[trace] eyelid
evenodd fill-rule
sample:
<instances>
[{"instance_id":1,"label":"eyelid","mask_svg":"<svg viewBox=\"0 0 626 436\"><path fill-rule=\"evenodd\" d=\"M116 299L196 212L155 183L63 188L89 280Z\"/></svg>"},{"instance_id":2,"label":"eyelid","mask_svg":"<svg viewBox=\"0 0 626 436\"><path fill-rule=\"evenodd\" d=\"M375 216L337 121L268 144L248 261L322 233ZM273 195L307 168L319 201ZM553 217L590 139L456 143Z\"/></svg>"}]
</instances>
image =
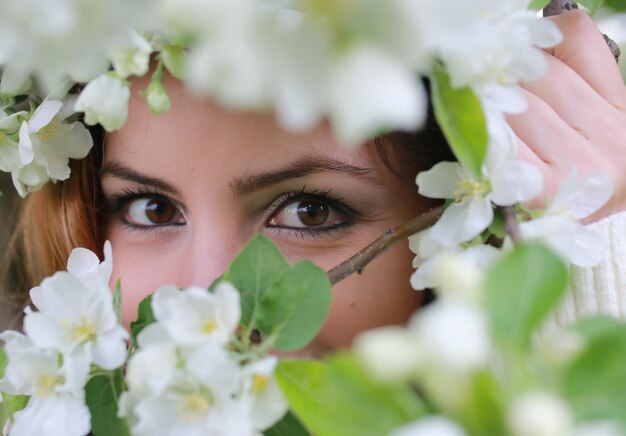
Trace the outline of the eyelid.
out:
<instances>
[{"instance_id":1,"label":"eyelid","mask_svg":"<svg viewBox=\"0 0 626 436\"><path fill-rule=\"evenodd\" d=\"M268 215L265 221L266 227L276 229L289 230L293 230L301 232L314 233L328 232L334 230L338 230L343 227L353 224L362 217L359 213L344 203L343 199L331 196L331 190L325 191L312 190L308 192L304 186L301 191L293 191L283 193L274 199L266 208ZM344 217L344 222L337 225L313 227L287 227L271 225L269 223L274 218L290 204L298 201L313 200L321 201L328 204L334 211Z\"/></svg>"},{"instance_id":2,"label":"eyelid","mask_svg":"<svg viewBox=\"0 0 626 436\"><path fill-rule=\"evenodd\" d=\"M167 227L175 227L185 225L187 221L186 214L186 209L184 205L178 201L172 198L168 195L146 185L142 185L135 188L124 188L119 193L111 194L105 197L102 213L106 215L115 215L119 214L131 203L136 200L150 198L158 199L169 203L176 208L184 221L181 223L147 225L135 224L129 222L123 217L117 217L124 225L132 229L143 230L147 231Z\"/></svg>"}]
</instances>

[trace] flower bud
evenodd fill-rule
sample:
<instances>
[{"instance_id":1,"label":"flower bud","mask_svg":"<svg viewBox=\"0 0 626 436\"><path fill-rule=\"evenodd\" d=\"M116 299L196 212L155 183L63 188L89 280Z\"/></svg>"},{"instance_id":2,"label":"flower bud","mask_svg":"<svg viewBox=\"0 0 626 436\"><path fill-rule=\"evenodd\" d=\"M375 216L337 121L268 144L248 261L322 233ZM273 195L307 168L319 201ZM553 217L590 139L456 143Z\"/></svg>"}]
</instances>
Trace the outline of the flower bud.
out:
<instances>
[{"instance_id":1,"label":"flower bud","mask_svg":"<svg viewBox=\"0 0 626 436\"><path fill-rule=\"evenodd\" d=\"M572 425L572 416L566 402L552 393L537 391L524 394L514 402L508 416L508 424L512 434L515 436L563 436L570 433Z\"/></svg>"},{"instance_id":2,"label":"flower bud","mask_svg":"<svg viewBox=\"0 0 626 436\"><path fill-rule=\"evenodd\" d=\"M152 81L148 87L146 91L146 98L150 108L150 110L153 115L158 115L163 113L169 110L170 106L170 100L168 95L161 81Z\"/></svg>"}]
</instances>

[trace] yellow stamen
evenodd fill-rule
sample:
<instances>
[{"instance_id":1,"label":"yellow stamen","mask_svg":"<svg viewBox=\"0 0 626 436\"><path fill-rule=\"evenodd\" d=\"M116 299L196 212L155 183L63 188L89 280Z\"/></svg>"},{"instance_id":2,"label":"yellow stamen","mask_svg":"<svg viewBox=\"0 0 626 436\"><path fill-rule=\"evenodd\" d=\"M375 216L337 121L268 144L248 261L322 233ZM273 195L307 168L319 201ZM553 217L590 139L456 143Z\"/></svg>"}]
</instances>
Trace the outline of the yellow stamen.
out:
<instances>
[{"instance_id":1,"label":"yellow stamen","mask_svg":"<svg viewBox=\"0 0 626 436\"><path fill-rule=\"evenodd\" d=\"M189 393L183 396L178 403L177 409L177 413L184 421L194 421L202 418L207 409L212 405L212 397L208 391L200 391Z\"/></svg>"},{"instance_id":2,"label":"yellow stamen","mask_svg":"<svg viewBox=\"0 0 626 436\"><path fill-rule=\"evenodd\" d=\"M59 128L61 124L55 117L49 124L43 127L37 132L37 136L43 141L46 141L54 138L57 134Z\"/></svg>"},{"instance_id":3,"label":"yellow stamen","mask_svg":"<svg viewBox=\"0 0 626 436\"><path fill-rule=\"evenodd\" d=\"M203 323L202 327L202 331L205 333L211 333L218 329L218 325L215 321L209 320Z\"/></svg>"},{"instance_id":4,"label":"yellow stamen","mask_svg":"<svg viewBox=\"0 0 626 436\"><path fill-rule=\"evenodd\" d=\"M485 196L491 192L491 183L487 180L479 180L471 178L458 180L457 187L454 193L454 201L457 203L462 203L476 198Z\"/></svg>"},{"instance_id":5,"label":"yellow stamen","mask_svg":"<svg viewBox=\"0 0 626 436\"><path fill-rule=\"evenodd\" d=\"M36 378L33 386L35 392L37 396L42 397L46 397L50 396L54 394L54 388L58 385L63 383L63 379L60 375L46 374L42 374Z\"/></svg>"},{"instance_id":6,"label":"yellow stamen","mask_svg":"<svg viewBox=\"0 0 626 436\"><path fill-rule=\"evenodd\" d=\"M266 388L269 381L269 377L265 376L266 375L255 374L252 379L252 383L251 390L252 394L259 394L265 391Z\"/></svg>"},{"instance_id":7,"label":"yellow stamen","mask_svg":"<svg viewBox=\"0 0 626 436\"><path fill-rule=\"evenodd\" d=\"M65 323L64 326L68 332L71 338L79 343L82 343L94 341L97 337L97 331L95 326L91 317L81 316L79 323Z\"/></svg>"}]
</instances>

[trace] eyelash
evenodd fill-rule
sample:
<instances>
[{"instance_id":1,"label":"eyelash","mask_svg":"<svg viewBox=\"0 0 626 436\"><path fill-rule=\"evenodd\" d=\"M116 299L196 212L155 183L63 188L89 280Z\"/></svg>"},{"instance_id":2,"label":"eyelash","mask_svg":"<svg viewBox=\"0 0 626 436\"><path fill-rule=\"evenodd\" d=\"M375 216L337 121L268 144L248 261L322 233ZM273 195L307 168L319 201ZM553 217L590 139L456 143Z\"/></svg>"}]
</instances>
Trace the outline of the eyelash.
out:
<instances>
[{"instance_id":1,"label":"eyelash","mask_svg":"<svg viewBox=\"0 0 626 436\"><path fill-rule=\"evenodd\" d=\"M307 190L305 185L300 191L292 191L283 193L276 198L266 207L266 211L269 215L265 222L266 227L274 231L287 232L292 235L303 239L308 237L314 239L320 236L330 236L339 233L354 224L360 216L358 212L346 205L344 200L331 194L332 190L320 191L322 190ZM268 223L282 211L292 202L310 200L322 202L329 206L331 210L337 213L343 218L341 223L332 226L322 227L304 227L300 228L281 226L273 226Z\"/></svg>"},{"instance_id":2,"label":"eyelash","mask_svg":"<svg viewBox=\"0 0 626 436\"><path fill-rule=\"evenodd\" d=\"M144 225L134 224L126 221L124 217L120 215L123 210L135 200L146 199L157 199L165 202L175 207L180 214L184 216L184 208L177 202L165 195L146 186L142 185L135 189L123 188L121 193L113 194L110 199L105 199L103 213L107 216L116 216L125 227L131 230L136 230L146 232L152 232L160 230L166 227L178 227L186 224L185 222L181 223L160 224L150 225Z\"/></svg>"},{"instance_id":3,"label":"eyelash","mask_svg":"<svg viewBox=\"0 0 626 436\"><path fill-rule=\"evenodd\" d=\"M354 224L360 216L358 212L346 205L342 198L331 195L331 190L324 191L318 190L307 190L305 185L301 190L282 193L271 202L265 209L268 216L265 221L265 226L275 232L286 232L296 237L303 239L337 234ZM305 200L321 202L329 206L332 211L339 214L342 220L339 224L325 227L305 227L299 228L274 225L268 223L281 212L288 204ZM114 194L104 202L103 213L107 216L116 216L127 229L145 232L152 232L161 230L165 227L178 227L187 223L156 224L152 225L141 225L130 223L120 214L133 201L143 199L157 199L168 203L175 207L180 214L184 216L184 207L167 196L146 186L141 186L135 189L124 188L121 193Z\"/></svg>"}]
</instances>

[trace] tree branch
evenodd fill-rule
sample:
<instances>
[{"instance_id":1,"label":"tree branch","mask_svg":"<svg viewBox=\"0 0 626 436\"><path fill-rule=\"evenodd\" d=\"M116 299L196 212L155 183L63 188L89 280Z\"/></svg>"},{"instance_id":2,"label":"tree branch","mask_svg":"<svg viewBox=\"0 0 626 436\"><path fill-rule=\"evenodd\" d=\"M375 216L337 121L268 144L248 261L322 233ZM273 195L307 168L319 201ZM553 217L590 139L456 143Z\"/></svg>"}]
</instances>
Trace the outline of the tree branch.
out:
<instances>
[{"instance_id":1,"label":"tree branch","mask_svg":"<svg viewBox=\"0 0 626 436\"><path fill-rule=\"evenodd\" d=\"M387 229L383 235L350 258L328 271L329 277L333 285L337 283L355 272L361 273L365 267L369 263L385 251L400 241L433 225L441 215L443 211L443 205L421 214L407 222L393 229Z\"/></svg>"},{"instance_id":2,"label":"tree branch","mask_svg":"<svg viewBox=\"0 0 626 436\"><path fill-rule=\"evenodd\" d=\"M571 10L578 9L578 5L574 1L570 0L551 0L549 4L543 9L543 17L561 15Z\"/></svg>"},{"instance_id":3,"label":"tree branch","mask_svg":"<svg viewBox=\"0 0 626 436\"><path fill-rule=\"evenodd\" d=\"M505 221L505 229L506 233L510 236L513 243L517 243L521 240L518 223L517 223L515 210L513 206L505 206L500 208L503 213Z\"/></svg>"}]
</instances>

